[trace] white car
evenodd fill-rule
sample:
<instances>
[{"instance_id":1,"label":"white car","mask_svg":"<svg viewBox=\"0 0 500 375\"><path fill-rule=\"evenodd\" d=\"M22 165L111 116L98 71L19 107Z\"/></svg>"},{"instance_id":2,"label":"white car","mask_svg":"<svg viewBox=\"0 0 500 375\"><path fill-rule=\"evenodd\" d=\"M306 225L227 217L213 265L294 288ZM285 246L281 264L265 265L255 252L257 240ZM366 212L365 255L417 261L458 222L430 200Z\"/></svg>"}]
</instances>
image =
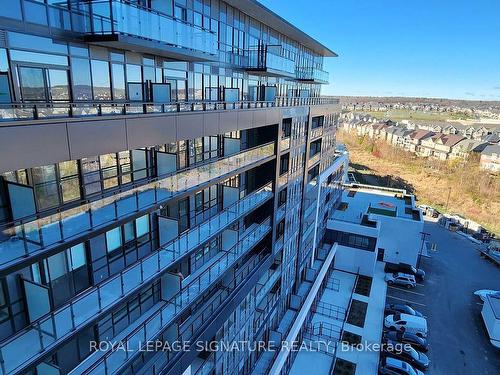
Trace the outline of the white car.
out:
<instances>
[{"instance_id":1,"label":"white car","mask_svg":"<svg viewBox=\"0 0 500 375\"><path fill-rule=\"evenodd\" d=\"M474 295L478 296L484 303L486 300L487 295L498 297L500 298L500 291L491 290L485 289L481 290L478 290L474 292Z\"/></svg>"},{"instance_id":2,"label":"white car","mask_svg":"<svg viewBox=\"0 0 500 375\"><path fill-rule=\"evenodd\" d=\"M384 321L384 325L387 329L400 332L404 332L411 333L423 338L427 338L427 322L425 318L412 315L408 314L392 314L385 317Z\"/></svg>"},{"instance_id":3,"label":"white car","mask_svg":"<svg viewBox=\"0 0 500 375\"><path fill-rule=\"evenodd\" d=\"M396 285L400 285L409 288L414 288L416 285L415 277L413 275L401 273L395 273L391 274L386 274L385 279L386 282L390 285L394 284Z\"/></svg>"}]
</instances>

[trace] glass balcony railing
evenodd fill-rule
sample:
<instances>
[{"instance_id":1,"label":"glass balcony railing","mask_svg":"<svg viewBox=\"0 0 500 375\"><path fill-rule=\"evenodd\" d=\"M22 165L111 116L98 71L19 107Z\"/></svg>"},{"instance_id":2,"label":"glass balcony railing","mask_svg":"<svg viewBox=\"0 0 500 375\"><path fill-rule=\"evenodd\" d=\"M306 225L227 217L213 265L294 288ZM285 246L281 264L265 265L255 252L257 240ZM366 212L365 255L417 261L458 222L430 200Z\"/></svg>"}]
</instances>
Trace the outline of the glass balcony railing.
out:
<instances>
[{"instance_id":1,"label":"glass balcony railing","mask_svg":"<svg viewBox=\"0 0 500 375\"><path fill-rule=\"evenodd\" d=\"M1 233L2 240L0 244L0 267L37 253L89 232L96 229L101 228L129 215L150 209L181 193L198 188L214 179L235 174L237 170L268 158L274 154L274 142L266 144L208 164L178 172L174 174L111 196L48 216L5 229Z\"/></svg>"},{"instance_id":2,"label":"glass balcony railing","mask_svg":"<svg viewBox=\"0 0 500 375\"><path fill-rule=\"evenodd\" d=\"M311 157L310 158L308 162L308 168L312 167L312 166L320 160L321 156L321 152L319 152L317 153Z\"/></svg>"},{"instance_id":3,"label":"glass balcony railing","mask_svg":"<svg viewBox=\"0 0 500 375\"><path fill-rule=\"evenodd\" d=\"M183 327L183 331L180 334L182 340L194 342L191 338L195 336L198 329L209 322L220 307L223 306L230 294L245 281L247 277L262 265L266 261L263 259L269 259L270 254L266 254L266 251L263 251L258 254L254 254L243 264L236 270L234 278L228 282L225 281L223 286L216 288L212 297L202 306L197 311L199 315L189 318L194 320L187 327ZM162 352L161 355L156 355L154 361L149 361L138 371L138 364L132 361L133 365L128 364L126 368L123 369L123 373L127 373L135 371L141 374L157 374L164 370L166 364L179 353L172 351L170 352ZM201 370L201 366L198 370Z\"/></svg>"},{"instance_id":4,"label":"glass balcony railing","mask_svg":"<svg viewBox=\"0 0 500 375\"><path fill-rule=\"evenodd\" d=\"M285 137L287 138L282 138L280 141L280 151L282 152L288 150L290 147L290 137Z\"/></svg>"},{"instance_id":5,"label":"glass balcony railing","mask_svg":"<svg viewBox=\"0 0 500 375\"><path fill-rule=\"evenodd\" d=\"M0 344L0 354L7 355L6 364L6 373L10 372L10 368L15 368L28 359L16 353L15 360L11 360L10 349L15 353L15 348L23 348L28 358L41 353L49 346L93 320L101 313L119 301L158 277L170 266L175 258L172 254L174 248L181 250L185 254L200 245L203 241L235 220L256 208L263 202L272 197L271 183L261 188L238 201L208 221L190 231L186 235L172 241L132 266L124 270L117 275L98 285L71 302L36 322L6 342ZM49 336L39 335L39 331L52 332ZM32 341L35 337L39 338L37 342ZM57 326L56 330L48 329Z\"/></svg>"},{"instance_id":6,"label":"glass balcony railing","mask_svg":"<svg viewBox=\"0 0 500 375\"><path fill-rule=\"evenodd\" d=\"M260 288L256 294L256 305L259 305L262 300L270 290L277 280L280 277L281 273L279 269L276 269L268 278L265 282Z\"/></svg>"},{"instance_id":7,"label":"glass balcony railing","mask_svg":"<svg viewBox=\"0 0 500 375\"><path fill-rule=\"evenodd\" d=\"M249 101L227 102L202 101L158 103L140 102L77 102L73 103L65 102L13 103L0 103L0 121L44 120L58 118L79 118L124 115L159 114L163 113L196 112L228 110L235 110L273 107L333 104L339 103L339 99L327 96L319 97L277 97L272 101Z\"/></svg>"},{"instance_id":8,"label":"glass balcony railing","mask_svg":"<svg viewBox=\"0 0 500 375\"><path fill-rule=\"evenodd\" d=\"M327 84L329 83L329 74L328 72L318 68L308 67L298 67L295 72L296 78L298 80L310 81Z\"/></svg>"},{"instance_id":9,"label":"glass balcony railing","mask_svg":"<svg viewBox=\"0 0 500 375\"><path fill-rule=\"evenodd\" d=\"M253 69L271 71L278 73L283 73L287 76L293 76L295 73L295 62L290 58L285 56L285 50L279 45L269 45L265 46L260 46L248 50L248 69Z\"/></svg>"},{"instance_id":10,"label":"glass balcony railing","mask_svg":"<svg viewBox=\"0 0 500 375\"><path fill-rule=\"evenodd\" d=\"M311 139L314 139L319 137L323 135L323 128L324 127L320 126L313 129L311 129Z\"/></svg>"},{"instance_id":11,"label":"glass balcony railing","mask_svg":"<svg viewBox=\"0 0 500 375\"><path fill-rule=\"evenodd\" d=\"M277 210L276 217L276 221L278 222L285 216L286 210L286 204L282 204Z\"/></svg>"},{"instance_id":12,"label":"glass balcony railing","mask_svg":"<svg viewBox=\"0 0 500 375\"><path fill-rule=\"evenodd\" d=\"M270 217L260 224L249 234L241 240L207 269L184 287L152 316L140 325L120 341L128 350L107 351L85 370L79 371L80 374L106 375L115 373L133 356L138 353L144 343L153 339L173 322L175 318L209 288L230 268L245 254L259 242L271 231Z\"/></svg>"},{"instance_id":13,"label":"glass balcony railing","mask_svg":"<svg viewBox=\"0 0 500 375\"><path fill-rule=\"evenodd\" d=\"M163 247L168 252L168 256L173 261L192 251L215 234L223 229L239 218L248 213L273 196L271 182L260 189L246 197L240 200L227 209L195 228L186 232L179 237Z\"/></svg>"},{"instance_id":14,"label":"glass balcony railing","mask_svg":"<svg viewBox=\"0 0 500 375\"><path fill-rule=\"evenodd\" d=\"M154 10L142 7L123 0L99 0L90 2L92 9L92 24L91 33L104 35L118 33L161 42L174 46L202 52L213 55L217 54L217 37L215 33L211 31L185 22Z\"/></svg>"}]
</instances>

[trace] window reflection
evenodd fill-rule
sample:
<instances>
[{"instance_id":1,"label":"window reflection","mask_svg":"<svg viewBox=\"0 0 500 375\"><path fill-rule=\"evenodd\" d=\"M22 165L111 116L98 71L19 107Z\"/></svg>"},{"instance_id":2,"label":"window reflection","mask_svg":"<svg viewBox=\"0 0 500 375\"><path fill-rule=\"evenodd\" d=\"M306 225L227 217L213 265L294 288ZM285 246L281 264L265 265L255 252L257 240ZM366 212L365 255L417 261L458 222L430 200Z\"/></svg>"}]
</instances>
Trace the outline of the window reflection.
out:
<instances>
[{"instance_id":1,"label":"window reflection","mask_svg":"<svg viewBox=\"0 0 500 375\"><path fill-rule=\"evenodd\" d=\"M92 100L92 90L90 69L89 60L80 58L72 58L71 61L72 68L73 86L73 92L74 100L83 100L87 101Z\"/></svg>"},{"instance_id":2,"label":"window reflection","mask_svg":"<svg viewBox=\"0 0 500 375\"><path fill-rule=\"evenodd\" d=\"M39 68L24 67L20 67L19 72L21 87L21 92L23 100L28 101L47 101L47 95L45 87L45 81L43 73L43 69Z\"/></svg>"},{"instance_id":3,"label":"window reflection","mask_svg":"<svg viewBox=\"0 0 500 375\"><path fill-rule=\"evenodd\" d=\"M56 170L54 165L49 165L45 166L32 168L32 174L34 189L38 207L40 209L46 209L59 205L59 195L57 183Z\"/></svg>"},{"instance_id":4,"label":"window reflection","mask_svg":"<svg viewBox=\"0 0 500 375\"><path fill-rule=\"evenodd\" d=\"M109 64L107 61L95 60L91 60L92 76L94 95L94 100L111 100L110 76L109 71Z\"/></svg>"},{"instance_id":5,"label":"window reflection","mask_svg":"<svg viewBox=\"0 0 500 375\"><path fill-rule=\"evenodd\" d=\"M66 70L62 70L50 69L49 71L50 91L50 95L52 100L70 100L69 91L68 78L68 74Z\"/></svg>"}]
</instances>

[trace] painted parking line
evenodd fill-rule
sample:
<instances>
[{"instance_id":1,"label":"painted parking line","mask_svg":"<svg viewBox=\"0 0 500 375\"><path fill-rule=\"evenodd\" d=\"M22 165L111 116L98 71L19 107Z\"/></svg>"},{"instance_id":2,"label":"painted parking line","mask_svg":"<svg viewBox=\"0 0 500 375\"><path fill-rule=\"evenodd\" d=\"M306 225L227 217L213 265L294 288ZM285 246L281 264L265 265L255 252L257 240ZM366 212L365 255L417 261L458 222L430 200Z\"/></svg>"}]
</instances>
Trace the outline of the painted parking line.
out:
<instances>
[{"instance_id":1,"label":"painted parking line","mask_svg":"<svg viewBox=\"0 0 500 375\"><path fill-rule=\"evenodd\" d=\"M426 305L421 303L415 302L410 300L397 297L389 295L387 295L387 298L389 298L397 300L408 303L412 305L416 305L424 307L426 307Z\"/></svg>"},{"instance_id":2,"label":"painted parking line","mask_svg":"<svg viewBox=\"0 0 500 375\"><path fill-rule=\"evenodd\" d=\"M416 292L406 289L404 289L392 286L388 286L388 288L390 288L394 290L398 290L404 292L413 294L418 295L424 297L425 297L425 295L421 293Z\"/></svg>"}]
</instances>

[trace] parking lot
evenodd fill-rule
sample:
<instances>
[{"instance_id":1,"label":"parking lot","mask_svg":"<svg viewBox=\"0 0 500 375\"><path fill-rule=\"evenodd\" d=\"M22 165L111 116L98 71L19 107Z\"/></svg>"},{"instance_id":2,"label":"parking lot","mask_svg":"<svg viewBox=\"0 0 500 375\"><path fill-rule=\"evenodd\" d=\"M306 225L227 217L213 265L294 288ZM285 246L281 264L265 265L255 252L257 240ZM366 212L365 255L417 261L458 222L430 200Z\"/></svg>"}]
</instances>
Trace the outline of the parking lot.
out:
<instances>
[{"instance_id":1,"label":"parking lot","mask_svg":"<svg viewBox=\"0 0 500 375\"><path fill-rule=\"evenodd\" d=\"M425 221L425 232L430 233L429 242L437 244L437 252L432 253L430 258L423 258L420 265L426 272L426 280L410 290L396 286L388 286L386 303L407 303L427 316L429 333L428 337L430 366L426 373L434 375L463 374L498 374L500 370L500 350L494 348L490 343L480 314L482 302L472 293L479 289L491 289L500 290L500 268L485 260L480 258L473 243L455 233L449 231L431 221Z\"/></svg>"}]
</instances>

